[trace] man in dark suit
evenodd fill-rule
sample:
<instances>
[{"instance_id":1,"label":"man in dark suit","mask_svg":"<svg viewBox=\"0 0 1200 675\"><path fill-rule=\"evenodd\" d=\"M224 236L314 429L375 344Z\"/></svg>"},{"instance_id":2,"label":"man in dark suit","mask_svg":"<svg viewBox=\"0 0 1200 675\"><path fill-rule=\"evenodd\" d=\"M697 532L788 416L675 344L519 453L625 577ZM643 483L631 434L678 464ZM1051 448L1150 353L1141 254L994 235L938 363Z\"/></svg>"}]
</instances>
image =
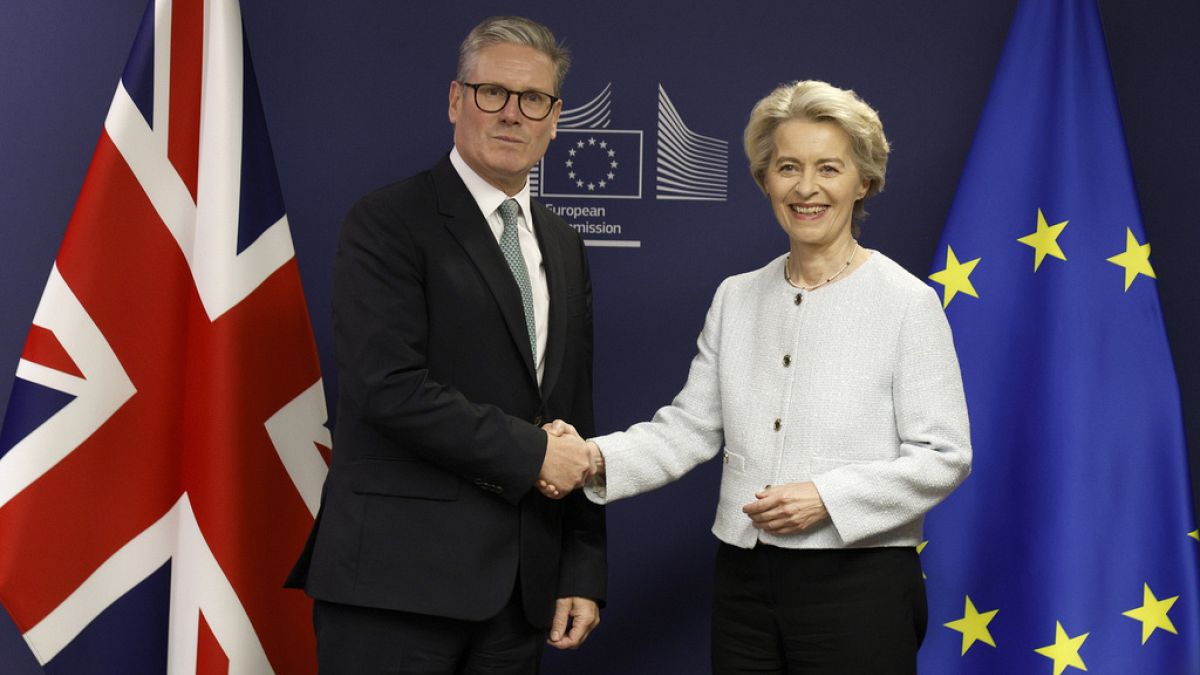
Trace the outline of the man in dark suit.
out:
<instances>
[{"instance_id":1,"label":"man in dark suit","mask_svg":"<svg viewBox=\"0 0 1200 675\"><path fill-rule=\"evenodd\" d=\"M587 449L577 437L547 435L541 425L560 417L573 423L584 437L593 435L591 291L584 246L575 231L529 196L528 173L555 134L568 55L544 26L520 17L496 17L476 26L460 48L458 79L450 84L448 109L456 143L450 155L428 171L365 196L346 216L336 261L332 297L339 392L333 459L315 528L288 584L305 588L313 598L319 665L323 673L536 673L544 640L560 648L576 648L598 623L606 576L604 516L578 492L565 494L589 477ZM566 488L556 501L532 489L538 480Z\"/></svg>"}]
</instances>

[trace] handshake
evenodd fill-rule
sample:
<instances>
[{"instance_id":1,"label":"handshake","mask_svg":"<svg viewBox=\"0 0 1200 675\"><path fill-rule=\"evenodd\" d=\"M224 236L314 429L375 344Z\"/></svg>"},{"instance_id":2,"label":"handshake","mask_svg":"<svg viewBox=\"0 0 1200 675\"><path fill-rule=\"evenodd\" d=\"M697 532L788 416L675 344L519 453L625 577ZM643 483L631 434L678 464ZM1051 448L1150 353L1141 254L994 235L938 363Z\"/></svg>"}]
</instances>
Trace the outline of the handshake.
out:
<instances>
[{"instance_id":1,"label":"handshake","mask_svg":"<svg viewBox=\"0 0 1200 675\"><path fill-rule=\"evenodd\" d=\"M552 499L561 499L572 491L597 479L602 479L604 472L604 458L598 446L592 442L583 440L573 426L561 420L556 420L543 426L547 434L547 447L544 461L535 486L544 495Z\"/></svg>"}]
</instances>

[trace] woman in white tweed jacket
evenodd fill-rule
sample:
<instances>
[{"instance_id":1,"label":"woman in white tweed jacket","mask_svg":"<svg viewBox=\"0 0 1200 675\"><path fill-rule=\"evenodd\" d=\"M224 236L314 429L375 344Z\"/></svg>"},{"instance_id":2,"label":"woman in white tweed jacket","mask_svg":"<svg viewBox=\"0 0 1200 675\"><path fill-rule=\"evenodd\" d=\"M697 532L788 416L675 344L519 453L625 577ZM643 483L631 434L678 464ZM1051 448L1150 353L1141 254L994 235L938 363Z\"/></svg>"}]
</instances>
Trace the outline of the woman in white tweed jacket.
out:
<instances>
[{"instance_id":1,"label":"woman in white tweed jacket","mask_svg":"<svg viewBox=\"0 0 1200 675\"><path fill-rule=\"evenodd\" d=\"M879 252L864 249L855 241L865 199L882 190L889 147L876 112L853 93L819 81L783 84L755 106L744 136L751 169L788 237L791 250L760 269L725 279L714 296L683 391L648 422L592 440L604 483L587 488L592 501L612 501L661 487L723 450L724 468L713 532L722 542L717 560L713 625L714 672L913 673L926 621L925 592L914 547L921 541L923 515L948 495L969 473L971 454L966 406L950 330L935 291Z\"/></svg>"}]
</instances>

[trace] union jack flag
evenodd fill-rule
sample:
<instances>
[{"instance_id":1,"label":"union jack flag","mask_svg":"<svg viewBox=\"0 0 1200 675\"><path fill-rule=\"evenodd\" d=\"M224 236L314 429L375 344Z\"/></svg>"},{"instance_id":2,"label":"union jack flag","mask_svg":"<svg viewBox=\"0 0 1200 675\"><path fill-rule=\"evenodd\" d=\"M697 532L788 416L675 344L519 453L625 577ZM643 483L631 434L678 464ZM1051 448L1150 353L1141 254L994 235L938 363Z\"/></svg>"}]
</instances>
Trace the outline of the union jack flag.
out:
<instances>
[{"instance_id":1,"label":"union jack flag","mask_svg":"<svg viewBox=\"0 0 1200 675\"><path fill-rule=\"evenodd\" d=\"M0 435L0 599L47 673L303 673L314 671L310 606L303 594L281 586L313 523L331 447L317 355L237 0L150 0L65 236L33 319Z\"/></svg>"}]
</instances>

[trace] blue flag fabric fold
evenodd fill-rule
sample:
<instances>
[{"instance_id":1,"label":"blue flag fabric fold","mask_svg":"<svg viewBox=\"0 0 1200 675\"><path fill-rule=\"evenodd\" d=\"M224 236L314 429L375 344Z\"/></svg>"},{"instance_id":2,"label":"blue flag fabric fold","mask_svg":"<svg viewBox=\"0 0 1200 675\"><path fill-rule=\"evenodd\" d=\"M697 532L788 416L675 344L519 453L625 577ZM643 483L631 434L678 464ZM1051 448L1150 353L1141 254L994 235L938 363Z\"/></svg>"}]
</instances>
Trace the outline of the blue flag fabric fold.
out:
<instances>
[{"instance_id":1,"label":"blue flag fabric fold","mask_svg":"<svg viewBox=\"0 0 1200 675\"><path fill-rule=\"evenodd\" d=\"M1161 314L1149 244L1143 228L1095 0L1028 0L1020 3L939 246L931 281L943 296L961 363L971 417L975 456L973 476L928 518L922 554L930 602L929 632L921 656L921 673L1148 673L1200 673L1200 594L1198 590L1196 530L1178 390Z\"/></svg>"}]
</instances>

